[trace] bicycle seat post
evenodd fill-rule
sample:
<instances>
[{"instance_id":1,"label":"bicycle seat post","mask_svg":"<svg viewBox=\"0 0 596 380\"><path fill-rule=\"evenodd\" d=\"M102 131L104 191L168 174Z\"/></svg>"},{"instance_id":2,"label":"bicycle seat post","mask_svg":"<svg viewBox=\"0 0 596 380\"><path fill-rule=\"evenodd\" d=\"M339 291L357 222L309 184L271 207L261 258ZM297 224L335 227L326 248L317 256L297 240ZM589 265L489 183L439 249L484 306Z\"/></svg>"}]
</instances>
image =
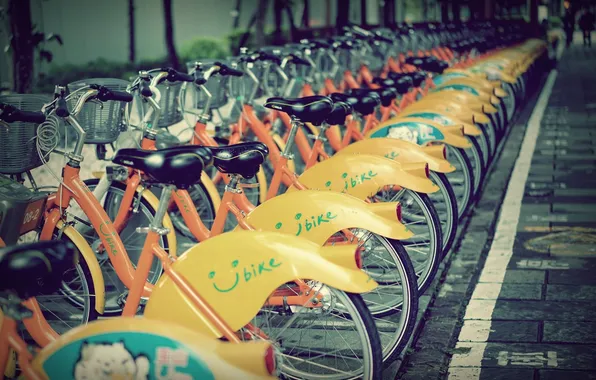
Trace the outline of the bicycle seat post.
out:
<instances>
[{"instance_id":1,"label":"bicycle seat post","mask_svg":"<svg viewBox=\"0 0 596 380\"><path fill-rule=\"evenodd\" d=\"M163 220L168 210L168 209L172 195L172 192L177 188L173 185L165 185L161 193L158 206L155 215L152 220L149 227L138 227L137 230L138 233L144 233L151 231L156 233L159 235L166 235L171 231L163 226Z\"/></svg>"},{"instance_id":2,"label":"bicycle seat post","mask_svg":"<svg viewBox=\"0 0 596 380\"><path fill-rule=\"evenodd\" d=\"M292 115L291 118L291 127L287 141L284 149L281 156L288 159L293 159L293 155L290 150L293 148L295 137L297 133L298 128L302 127L303 125L302 121Z\"/></svg>"}]
</instances>

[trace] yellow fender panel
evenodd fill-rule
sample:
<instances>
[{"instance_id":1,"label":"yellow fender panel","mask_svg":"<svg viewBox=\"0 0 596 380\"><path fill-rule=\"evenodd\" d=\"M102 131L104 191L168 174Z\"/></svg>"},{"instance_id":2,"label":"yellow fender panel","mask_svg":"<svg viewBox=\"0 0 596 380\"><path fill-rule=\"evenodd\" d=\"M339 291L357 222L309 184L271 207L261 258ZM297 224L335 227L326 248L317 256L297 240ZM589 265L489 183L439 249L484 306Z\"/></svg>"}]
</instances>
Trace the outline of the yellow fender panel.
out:
<instances>
[{"instance_id":1,"label":"yellow fender panel","mask_svg":"<svg viewBox=\"0 0 596 380\"><path fill-rule=\"evenodd\" d=\"M426 162L429 166L430 170L441 173L449 173L455 171L455 167L446 160L443 155L443 144L431 147L440 149L439 153L431 153L424 148L407 141L389 138L376 138L361 140L353 143L336 153L333 157L343 154L370 154L383 156L401 163L422 162Z\"/></svg>"},{"instance_id":2,"label":"yellow fender panel","mask_svg":"<svg viewBox=\"0 0 596 380\"><path fill-rule=\"evenodd\" d=\"M320 244L284 233L257 231L234 231L211 238L191 248L172 264L173 268L189 282L193 288L199 290L201 296L232 329L237 330L249 323L256 315L273 291L282 285L297 279L309 279L323 282L328 286L349 292L358 293L372 291L377 285L364 271L343 267L327 260L322 256ZM162 276L156 285L145 309L145 317L178 324L217 337L221 335L167 276ZM329 255L334 248L354 258L355 251L351 245L349 253L346 247L325 247L324 251ZM284 209L276 208L277 213ZM271 200L256 209L268 204Z\"/></svg>"},{"instance_id":3,"label":"yellow fender panel","mask_svg":"<svg viewBox=\"0 0 596 380\"><path fill-rule=\"evenodd\" d=\"M439 142L459 148L470 148L472 145L468 139L463 135L463 127L446 127L425 119L417 118L405 118L397 117L386 121L367 133L366 138L376 138L383 137L396 138L412 142L421 145L426 145L430 143Z\"/></svg>"},{"instance_id":4,"label":"yellow fender panel","mask_svg":"<svg viewBox=\"0 0 596 380\"><path fill-rule=\"evenodd\" d=\"M413 236L413 233L397 220L396 209L399 202L382 202L384 209L374 206L350 195L330 191L303 190L299 191L291 191L271 199L258 207L248 214L246 221L256 229L268 231L276 231L297 236L303 237L321 246L333 235L339 231L351 228L359 228L368 230L378 235L397 240L407 239ZM386 210L392 210L391 217L386 217ZM382 215L376 213L382 211Z\"/></svg>"},{"instance_id":5,"label":"yellow fender panel","mask_svg":"<svg viewBox=\"0 0 596 380\"><path fill-rule=\"evenodd\" d=\"M460 103L454 99L447 99L443 96L436 97L436 94L429 94L424 98L417 102L407 107L408 112L411 110L433 110L442 113L450 114L467 123L489 123L490 119L484 113L482 109L482 104L479 104L475 99L474 104L464 104Z\"/></svg>"},{"instance_id":6,"label":"yellow fender panel","mask_svg":"<svg viewBox=\"0 0 596 380\"><path fill-rule=\"evenodd\" d=\"M463 77L459 78L455 78L444 83L440 86L444 86L452 84L458 84L471 87L472 89L483 92L487 94L492 94L496 95L500 97L504 97L508 95L501 87L501 84L498 82L490 81L486 79Z\"/></svg>"},{"instance_id":7,"label":"yellow fender panel","mask_svg":"<svg viewBox=\"0 0 596 380\"><path fill-rule=\"evenodd\" d=\"M432 193L440 190L431 180L426 177L425 171L426 163L417 163L423 172L405 171L400 163L387 158L376 155L362 154L344 154L334 156L317 164L306 170L299 178L300 183L310 189L317 190L327 190L349 194L363 200L373 196L388 185L395 185L422 193Z\"/></svg>"},{"instance_id":8,"label":"yellow fender panel","mask_svg":"<svg viewBox=\"0 0 596 380\"><path fill-rule=\"evenodd\" d=\"M264 355L270 344L263 341L252 341L236 344L220 341L208 335L199 333L195 330L172 324L166 325L162 322L145 318L113 318L94 322L71 330L39 352L32 363L34 369L41 373L48 375L44 370L44 365L48 359L57 361L58 357L52 358L54 354L61 355L60 350L64 348L73 348L75 355L69 350L72 363L60 359L68 371L73 371L79 358L78 353L84 341L101 341L102 336L109 334L130 334L122 342L126 351L139 349L138 341L145 342L157 338L160 343L167 342L167 346L174 345L188 354L189 363L198 362L207 367L215 379L227 379L231 378L272 380L277 378L269 375L265 364ZM150 362L157 362L156 353L152 351L142 352L147 356ZM152 347L156 345L155 341L148 344ZM111 342L115 337L106 338Z\"/></svg>"},{"instance_id":9,"label":"yellow fender panel","mask_svg":"<svg viewBox=\"0 0 596 380\"><path fill-rule=\"evenodd\" d=\"M463 91L458 91L442 88L446 90L433 92L428 94L428 100L442 99L445 100L449 99L450 103L455 101L463 103L472 110L476 112L493 113L499 112L490 103L491 100L489 95L485 96L479 96ZM450 91L446 94L444 91Z\"/></svg>"},{"instance_id":10,"label":"yellow fender panel","mask_svg":"<svg viewBox=\"0 0 596 380\"><path fill-rule=\"evenodd\" d=\"M65 226L61 219L56 226L59 230L63 228L63 232L75 245L87 263L95 289L96 307L95 309L98 313L103 314L105 306L105 284L103 275L95 254L83 236L73 227L69 225Z\"/></svg>"},{"instance_id":11,"label":"yellow fender panel","mask_svg":"<svg viewBox=\"0 0 596 380\"><path fill-rule=\"evenodd\" d=\"M405 112L400 113L399 117L410 117L421 118L436 122L442 125L447 126L453 126L462 125L464 129L464 134L472 136L479 136L483 133L476 125L469 123L465 123L456 118L441 114L437 112L427 111L417 111L412 109L411 112Z\"/></svg>"},{"instance_id":12,"label":"yellow fender panel","mask_svg":"<svg viewBox=\"0 0 596 380\"><path fill-rule=\"evenodd\" d=\"M217 189L217 188L210 177L204 172L202 172L201 177L201 181L205 187L206 191L207 189L208 194L211 199L215 210L219 210L218 209L221 203L221 197Z\"/></svg>"},{"instance_id":13,"label":"yellow fender panel","mask_svg":"<svg viewBox=\"0 0 596 380\"><path fill-rule=\"evenodd\" d=\"M259 203L262 203L266 201L267 197L268 184L266 176L262 167L263 166L260 166L256 176L257 182L259 189Z\"/></svg>"}]
</instances>

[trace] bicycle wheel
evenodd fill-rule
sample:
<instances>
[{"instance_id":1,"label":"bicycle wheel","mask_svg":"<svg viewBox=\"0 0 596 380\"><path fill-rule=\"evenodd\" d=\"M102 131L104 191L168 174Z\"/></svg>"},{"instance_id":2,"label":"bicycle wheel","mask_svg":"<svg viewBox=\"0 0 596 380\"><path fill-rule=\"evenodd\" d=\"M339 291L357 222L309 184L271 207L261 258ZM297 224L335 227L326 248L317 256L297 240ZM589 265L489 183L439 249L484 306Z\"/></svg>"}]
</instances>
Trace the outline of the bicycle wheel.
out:
<instances>
[{"instance_id":1,"label":"bicycle wheel","mask_svg":"<svg viewBox=\"0 0 596 380\"><path fill-rule=\"evenodd\" d=\"M278 307L264 306L252 322L250 327L243 329L244 339L265 339L273 341L283 360L278 367L283 378L298 379L327 379L331 380L362 379L380 380L382 369L382 353L379 335L372 317L360 295L343 292L318 282L309 281L311 299L320 295L324 297L318 308L309 305ZM295 283L289 283L277 289L284 294L298 294Z\"/></svg>"},{"instance_id":2,"label":"bicycle wheel","mask_svg":"<svg viewBox=\"0 0 596 380\"><path fill-rule=\"evenodd\" d=\"M384 361L397 356L402 352L414 328L418 307L418 293L417 278L411 259L400 241L389 239L362 229L349 229L353 236L348 237L342 232L337 233L328 240L327 244L357 240L361 251L362 269L378 283L378 287L372 291L361 295L374 318L381 340Z\"/></svg>"},{"instance_id":3,"label":"bicycle wheel","mask_svg":"<svg viewBox=\"0 0 596 380\"><path fill-rule=\"evenodd\" d=\"M405 347L414 329L418 310L418 300L419 294L414 266L406 250L401 242L375 235L375 239L383 246L382 250L370 247L370 240L365 243L362 258L363 270L379 284L378 288L371 292L362 294L363 299L373 315L381 341L384 362L388 362L399 356Z\"/></svg>"},{"instance_id":4,"label":"bicycle wheel","mask_svg":"<svg viewBox=\"0 0 596 380\"><path fill-rule=\"evenodd\" d=\"M130 214L125 226L119 234L131 261L134 267L139 259L144 245L145 235L137 232L135 228L149 226L155 214L155 209L141 196L137 202L133 202L133 208L138 208L137 213L133 210ZM96 252L97 257L104 277L106 294L105 315L117 315L121 314L128 289L119 278L106 252ZM114 220L118 212L121 202L126 190L126 185L120 182L111 182L110 186L103 198L99 200L110 219ZM101 242L98 235L87 220L78 220L86 225L86 228L79 230L94 250ZM154 257L147 281L155 285L163 270L160 260ZM168 253L170 244L166 236L160 236L160 246ZM99 180L94 178L84 181L88 188L93 191Z\"/></svg>"},{"instance_id":5,"label":"bicycle wheel","mask_svg":"<svg viewBox=\"0 0 596 380\"><path fill-rule=\"evenodd\" d=\"M472 167L473 173L473 190L474 194L477 194L483 179L484 179L485 167L485 163L482 157L482 153L480 147L478 143L473 137L468 140L472 143L472 147L464 150L464 152L468 158Z\"/></svg>"},{"instance_id":6,"label":"bicycle wheel","mask_svg":"<svg viewBox=\"0 0 596 380\"><path fill-rule=\"evenodd\" d=\"M61 335L76 327L97 319L99 315L96 309L96 298L95 296L97 287L91 275L89 267L84 257L80 252L81 248L67 234L63 234L60 230L56 229L53 234L52 240L63 240L71 243L76 247L79 260L75 266L64 273L62 285L56 292L48 295L39 295L36 298L44 317L52 329L57 333ZM23 332L26 338L27 333Z\"/></svg>"},{"instance_id":7,"label":"bicycle wheel","mask_svg":"<svg viewBox=\"0 0 596 380\"><path fill-rule=\"evenodd\" d=\"M456 170L446 175L457 199L458 217L460 218L467 212L468 208L472 201L474 195L473 190L473 186L474 182L473 177L473 170L470 161L462 149L457 148L447 145L447 155L449 160Z\"/></svg>"},{"instance_id":8,"label":"bicycle wheel","mask_svg":"<svg viewBox=\"0 0 596 380\"><path fill-rule=\"evenodd\" d=\"M488 139L488 137L485 133L485 131L481 129L481 135L472 137L474 138L471 139L474 140L478 143L480 150L482 154L481 156L485 164L485 167L487 167L491 161L491 152L490 143Z\"/></svg>"},{"instance_id":9,"label":"bicycle wheel","mask_svg":"<svg viewBox=\"0 0 596 380\"><path fill-rule=\"evenodd\" d=\"M482 131L486 138L488 142L489 152L489 156L491 160L494 156L496 152L496 148L498 143L498 138L496 132L494 128L490 123L486 124L476 123L476 124Z\"/></svg>"},{"instance_id":10,"label":"bicycle wheel","mask_svg":"<svg viewBox=\"0 0 596 380\"><path fill-rule=\"evenodd\" d=\"M445 174L430 171L430 179L439 187L439 191L428 195L432 202L437 212L441 226L443 241L443 245L442 249L443 257L445 257L451 248L455 238L459 221L458 218L458 207L455 194Z\"/></svg>"},{"instance_id":11,"label":"bicycle wheel","mask_svg":"<svg viewBox=\"0 0 596 380\"><path fill-rule=\"evenodd\" d=\"M215 219L216 211L214 207L213 202L208 192L202 183L197 183L187 190L193 202L193 204L199 215L201 220L207 228L211 229L212 226ZM187 238L194 242L197 240L188 227L177 207L173 207L169 213L170 218L175 229Z\"/></svg>"},{"instance_id":12,"label":"bicycle wheel","mask_svg":"<svg viewBox=\"0 0 596 380\"><path fill-rule=\"evenodd\" d=\"M414 266L417 279L419 294L423 294L433 280L437 272L442 256L442 232L438 215L432 203L426 194L421 194L405 188L397 189L387 187L374 196L374 201L401 202L401 213L403 224L413 232L414 236L401 242L406 250Z\"/></svg>"}]
</instances>

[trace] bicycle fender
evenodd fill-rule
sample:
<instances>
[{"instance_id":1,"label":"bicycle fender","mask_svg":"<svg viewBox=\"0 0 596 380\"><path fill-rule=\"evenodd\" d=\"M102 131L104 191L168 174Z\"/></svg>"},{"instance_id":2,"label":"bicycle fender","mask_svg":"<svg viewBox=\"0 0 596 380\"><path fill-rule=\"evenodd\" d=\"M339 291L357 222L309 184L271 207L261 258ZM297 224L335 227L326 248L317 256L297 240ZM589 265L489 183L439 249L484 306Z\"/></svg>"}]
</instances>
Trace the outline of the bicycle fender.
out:
<instances>
[{"instance_id":1,"label":"bicycle fender","mask_svg":"<svg viewBox=\"0 0 596 380\"><path fill-rule=\"evenodd\" d=\"M483 133L476 125L469 123L465 123L453 117L443 115L439 113L430 111L414 111L413 109L411 113L403 112L399 116L421 118L429 120L445 126L462 125L464 128L464 135L479 136Z\"/></svg>"},{"instance_id":2,"label":"bicycle fender","mask_svg":"<svg viewBox=\"0 0 596 380\"><path fill-rule=\"evenodd\" d=\"M440 154L433 152L432 154L425 148L404 140L388 138L376 138L374 139L366 139L355 142L349 145L338 152L334 156L345 154L369 154L382 156L403 163L425 162L429 165L429 169L441 173L449 173L455 171L455 167L446 160L443 155L443 145L432 146L432 148L440 148Z\"/></svg>"},{"instance_id":3,"label":"bicycle fender","mask_svg":"<svg viewBox=\"0 0 596 380\"><path fill-rule=\"evenodd\" d=\"M279 286L297 279L306 279L323 282L327 285L347 292L358 293L369 292L378 286L364 271L340 266L325 259L321 253L321 245L308 240L284 233L265 231L234 231L211 238L189 249L172 265L172 269L185 278L194 289L200 290L200 295L233 330L237 330L249 323L257 314L268 298ZM168 276L162 276L156 285L145 309L145 317L175 323L218 337L220 333L187 298ZM346 247L324 247L327 253L337 248L354 259L354 250L346 251Z\"/></svg>"},{"instance_id":4,"label":"bicycle fender","mask_svg":"<svg viewBox=\"0 0 596 380\"><path fill-rule=\"evenodd\" d=\"M500 97L504 97L508 95L501 87L501 83L496 84L486 79L463 77L458 78L453 78L446 81L438 87L452 85L461 85L477 91L480 93L484 93L489 95L494 94Z\"/></svg>"},{"instance_id":5,"label":"bicycle fender","mask_svg":"<svg viewBox=\"0 0 596 380\"><path fill-rule=\"evenodd\" d=\"M55 342L46 347L38 353L32 363L33 368L40 374L44 374L45 378L58 379L72 378L85 344L106 344L119 346L123 361L128 356L135 358L143 355L148 361L147 366L137 366L137 371L159 372L160 364L159 349L171 349L171 354L183 359L186 363L180 370L193 378L210 379L236 378L241 379L263 380L277 379L269 375L263 358L270 344L263 341L252 341L236 344L220 341L208 335L174 324L165 324L161 321L147 318L114 318L94 322L90 324L77 327L63 335Z\"/></svg>"},{"instance_id":6,"label":"bicycle fender","mask_svg":"<svg viewBox=\"0 0 596 380\"><path fill-rule=\"evenodd\" d=\"M366 136L368 138L376 138L383 137L396 138L412 142L421 145L425 145L429 143L439 142L459 148L468 148L472 146L468 139L463 135L463 127L445 127L431 121L419 118L402 118L398 116L383 123L369 132Z\"/></svg>"},{"instance_id":7,"label":"bicycle fender","mask_svg":"<svg viewBox=\"0 0 596 380\"><path fill-rule=\"evenodd\" d=\"M492 113L496 113L497 109L490 104L490 95L486 94L482 95L475 95L467 91L459 90L453 87L459 87L455 85L448 87L442 87L436 90L430 95L429 93L429 99L445 99L444 91L449 91L450 102L456 101L465 104L467 107L476 112ZM483 107L487 106L487 108Z\"/></svg>"},{"instance_id":8,"label":"bicycle fender","mask_svg":"<svg viewBox=\"0 0 596 380\"><path fill-rule=\"evenodd\" d=\"M378 155L360 154L343 154L334 156L319 163L304 171L299 178L300 183L310 189L317 190L328 190L348 194L364 200L375 195L382 189L390 185L394 185L422 193L433 193L440 189L426 176L425 169L427 164L422 162L416 163L417 167L411 167L411 171L405 170L399 162ZM293 188L288 191L297 190Z\"/></svg>"},{"instance_id":9,"label":"bicycle fender","mask_svg":"<svg viewBox=\"0 0 596 380\"><path fill-rule=\"evenodd\" d=\"M205 187L206 190L213 203L214 210L218 210L221 202L221 198L217 188L210 177L203 171L201 174L201 181Z\"/></svg>"},{"instance_id":10,"label":"bicycle fender","mask_svg":"<svg viewBox=\"0 0 596 380\"><path fill-rule=\"evenodd\" d=\"M96 306L95 308L98 313L103 314L105 305L105 287L104 278L99 264L95 254L85 239L73 226L69 225L65 226L62 220L59 220L56 226L58 229L62 229L63 233L75 244L80 253L84 258L88 266L94 284L96 288L95 290Z\"/></svg>"},{"instance_id":11,"label":"bicycle fender","mask_svg":"<svg viewBox=\"0 0 596 380\"><path fill-rule=\"evenodd\" d=\"M303 237L322 246L330 237L339 231L351 228L361 228L372 232L378 235L397 240L407 239L413 236L412 232L397 219L396 211L399 202L381 202L382 207L373 207L374 203L367 203L353 196L331 191L302 190L287 192L271 199L259 206L246 216L247 223L257 229L268 231L275 231Z\"/></svg>"},{"instance_id":12,"label":"bicycle fender","mask_svg":"<svg viewBox=\"0 0 596 380\"><path fill-rule=\"evenodd\" d=\"M404 111L410 112L414 110L424 111L429 110L434 110L441 113L445 113L453 115L458 119L471 124L477 123L489 123L490 119L483 113L481 104L462 104L443 97L431 96L434 94L429 94L420 101L408 106Z\"/></svg>"}]
</instances>

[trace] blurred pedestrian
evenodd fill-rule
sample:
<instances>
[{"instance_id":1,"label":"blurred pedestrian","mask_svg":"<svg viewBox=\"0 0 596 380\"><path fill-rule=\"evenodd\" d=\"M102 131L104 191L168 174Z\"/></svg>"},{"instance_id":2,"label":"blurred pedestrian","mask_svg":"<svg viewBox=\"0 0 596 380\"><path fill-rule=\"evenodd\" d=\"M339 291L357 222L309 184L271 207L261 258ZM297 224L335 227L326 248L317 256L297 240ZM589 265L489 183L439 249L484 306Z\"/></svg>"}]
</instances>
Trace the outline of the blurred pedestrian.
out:
<instances>
[{"instance_id":1,"label":"blurred pedestrian","mask_svg":"<svg viewBox=\"0 0 596 380\"><path fill-rule=\"evenodd\" d=\"M575 28L575 16L570 7L566 3L566 7L564 15L562 19L563 23L563 27L566 35L566 44L569 48L573 40L573 35Z\"/></svg>"},{"instance_id":2,"label":"blurred pedestrian","mask_svg":"<svg viewBox=\"0 0 596 380\"><path fill-rule=\"evenodd\" d=\"M587 46L591 47L591 34L594 29L594 24L595 22L594 15L589 9L585 8L578 22L579 26L583 33L583 42L584 46Z\"/></svg>"}]
</instances>

